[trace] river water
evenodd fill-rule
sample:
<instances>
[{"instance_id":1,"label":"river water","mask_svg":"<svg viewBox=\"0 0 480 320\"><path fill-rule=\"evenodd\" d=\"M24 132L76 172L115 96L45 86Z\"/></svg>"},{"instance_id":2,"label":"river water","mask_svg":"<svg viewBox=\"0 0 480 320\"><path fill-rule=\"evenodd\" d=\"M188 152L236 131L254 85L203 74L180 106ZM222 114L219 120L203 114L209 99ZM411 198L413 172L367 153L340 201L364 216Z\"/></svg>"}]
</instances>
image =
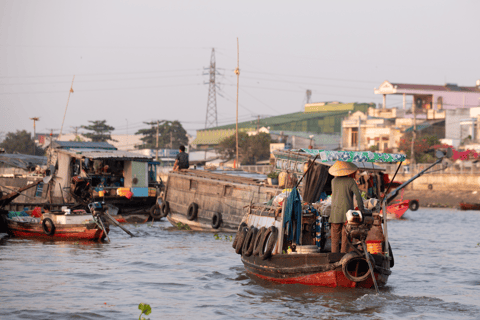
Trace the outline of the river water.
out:
<instances>
[{"instance_id":1,"label":"river water","mask_svg":"<svg viewBox=\"0 0 480 320\"><path fill-rule=\"evenodd\" d=\"M373 290L311 287L307 286L274 284L247 276L238 255L234 254L229 237L222 234L216 240L213 234L176 230L166 221L137 225L125 225L139 237L131 238L116 227L111 229L111 243L42 242L3 237L0 241L0 319L137 319L140 313L137 307L140 302L151 304L152 312L147 318L154 319L288 319L304 317L312 319L480 319L480 212L422 208L415 212L407 212L404 220L390 222L388 228L396 264L387 286L377 296Z\"/></svg>"}]
</instances>

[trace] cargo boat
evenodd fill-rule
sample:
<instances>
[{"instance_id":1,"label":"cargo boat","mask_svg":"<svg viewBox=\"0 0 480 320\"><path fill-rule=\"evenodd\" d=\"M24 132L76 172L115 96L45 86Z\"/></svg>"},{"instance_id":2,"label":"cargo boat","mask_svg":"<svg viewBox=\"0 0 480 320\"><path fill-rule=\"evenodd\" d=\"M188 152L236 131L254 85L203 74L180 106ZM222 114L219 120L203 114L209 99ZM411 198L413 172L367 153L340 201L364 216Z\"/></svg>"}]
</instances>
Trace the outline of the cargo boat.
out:
<instances>
[{"instance_id":1,"label":"cargo boat","mask_svg":"<svg viewBox=\"0 0 480 320\"><path fill-rule=\"evenodd\" d=\"M255 179L225 174L221 174L198 170L183 170L169 172L161 210L171 224L175 226L186 225L192 230L216 232L236 232L248 206L253 203L264 202L268 201L281 191L278 187L267 185L262 181Z\"/></svg>"}]
</instances>

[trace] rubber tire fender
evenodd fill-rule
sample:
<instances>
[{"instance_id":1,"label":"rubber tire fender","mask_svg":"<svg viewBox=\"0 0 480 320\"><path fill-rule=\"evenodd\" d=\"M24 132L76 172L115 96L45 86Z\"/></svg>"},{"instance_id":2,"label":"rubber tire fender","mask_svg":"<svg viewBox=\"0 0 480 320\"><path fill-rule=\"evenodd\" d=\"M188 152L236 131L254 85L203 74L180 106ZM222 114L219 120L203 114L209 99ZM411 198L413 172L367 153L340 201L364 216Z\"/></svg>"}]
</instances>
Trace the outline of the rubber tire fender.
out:
<instances>
[{"instance_id":1,"label":"rubber tire fender","mask_svg":"<svg viewBox=\"0 0 480 320\"><path fill-rule=\"evenodd\" d=\"M190 221L192 221L196 219L197 218L198 210L198 204L192 202L189 206L187 210L187 219Z\"/></svg>"},{"instance_id":2,"label":"rubber tire fender","mask_svg":"<svg viewBox=\"0 0 480 320\"><path fill-rule=\"evenodd\" d=\"M393 254L392 249L389 242L388 241L389 249L389 255L391 258L390 263L390 267L391 269L394 265L394 258Z\"/></svg>"},{"instance_id":3,"label":"rubber tire fender","mask_svg":"<svg viewBox=\"0 0 480 320\"><path fill-rule=\"evenodd\" d=\"M222 217L221 213L217 212L215 212L212 218L212 222L211 224L212 228L217 229L221 226L222 222Z\"/></svg>"},{"instance_id":4,"label":"rubber tire fender","mask_svg":"<svg viewBox=\"0 0 480 320\"><path fill-rule=\"evenodd\" d=\"M258 232L255 239L254 244L254 246L253 255L257 256L259 255L260 245L259 245L262 238L263 234L267 229L268 228L262 227Z\"/></svg>"},{"instance_id":5,"label":"rubber tire fender","mask_svg":"<svg viewBox=\"0 0 480 320\"><path fill-rule=\"evenodd\" d=\"M153 220L154 219L161 219L162 217L162 211L160 207L156 204L150 208L149 213Z\"/></svg>"},{"instance_id":6,"label":"rubber tire fender","mask_svg":"<svg viewBox=\"0 0 480 320\"><path fill-rule=\"evenodd\" d=\"M262 260L266 260L272 256L272 252L277 240L278 234L278 229L274 226L270 226L264 233L264 235L260 244L259 256Z\"/></svg>"},{"instance_id":7,"label":"rubber tire fender","mask_svg":"<svg viewBox=\"0 0 480 320\"><path fill-rule=\"evenodd\" d=\"M233 242L232 245L233 248L236 249L236 245L239 237L239 235L242 229L243 229L248 225L244 222L242 222L239 226Z\"/></svg>"},{"instance_id":8,"label":"rubber tire fender","mask_svg":"<svg viewBox=\"0 0 480 320\"><path fill-rule=\"evenodd\" d=\"M242 254L247 257L252 255L254 248L254 244L258 231L258 229L252 226L251 226L248 233L246 235L243 246L242 247Z\"/></svg>"},{"instance_id":9,"label":"rubber tire fender","mask_svg":"<svg viewBox=\"0 0 480 320\"><path fill-rule=\"evenodd\" d=\"M417 200L410 200L409 203L409 209L412 211L417 211L419 207L419 201Z\"/></svg>"},{"instance_id":10,"label":"rubber tire fender","mask_svg":"<svg viewBox=\"0 0 480 320\"><path fill-rule=\"evenodd\" d=\"M166 217L170 212L169 202L168 201L164 201L161 206L162 217Z\"/></svg>"},{"instance_id":11,"label":"rubber tire fender","mask_svg":"<svg viewBox=\"0 0 480 320\"><path fill-rule=\"evenodd\" d=\"M42 225L43 231L49 236L53 236L55 233L55 226L53 222L50 218L45 218L44 220L43 218ZM47 220L49 221L51 225L51 229L49 231L46 225Z\"/></svg>"},{"instance_id":12,"label":"rubber tire fender","mask_svg":"<svg viewBox=\"0 0 480 320\"><path fill-rule=\"evenodd\" d=\"M248 231L248 227L246 228L242 228L240 231L236 245L235 251L237 254L241 254L242 252L243 245L246 235Z\"/></svg>"},{"instance_id":13,"label":"rubber tire fender","mask_svg":"<svg viewBox=\"0 0 480 320\"><path fill-rule=\"evenodd\" d=\"M370 277L371 277L371 273L369 267L368 269L368 264L364 256L359 255L355 252L351 252L346 254L345 254L340 261L342 265L342 271L346 278L351 281L356 283L359 282L364 281ZM348 264L355 260L363 260L367 266L368 271L365 274L361 276L354 276L349 273L347 269ZM368 256L374 268L375 264L373 257L368 252Z\"/></svg>"}]
</instances>

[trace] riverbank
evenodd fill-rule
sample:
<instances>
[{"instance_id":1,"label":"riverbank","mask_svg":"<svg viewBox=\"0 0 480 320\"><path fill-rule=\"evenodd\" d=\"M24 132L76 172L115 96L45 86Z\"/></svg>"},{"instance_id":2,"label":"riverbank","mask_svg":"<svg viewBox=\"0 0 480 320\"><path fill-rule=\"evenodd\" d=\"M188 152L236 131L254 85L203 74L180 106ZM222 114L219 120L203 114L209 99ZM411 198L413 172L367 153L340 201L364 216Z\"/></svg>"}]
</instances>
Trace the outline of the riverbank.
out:
<instances>
[{"instance_id":1,"label":"riverbank","mask_svg":"<svg viewBox=\"0 0 480 320\"><path fill-rule=\"evenodd\" d=\"M480 203L480 191L460 191L452 190L454 191L432 190L405 190L404 199L418 199L421 207L436 207L457 208L458 210L460 202L475 203Z\"/></svg>"}]
</instances>

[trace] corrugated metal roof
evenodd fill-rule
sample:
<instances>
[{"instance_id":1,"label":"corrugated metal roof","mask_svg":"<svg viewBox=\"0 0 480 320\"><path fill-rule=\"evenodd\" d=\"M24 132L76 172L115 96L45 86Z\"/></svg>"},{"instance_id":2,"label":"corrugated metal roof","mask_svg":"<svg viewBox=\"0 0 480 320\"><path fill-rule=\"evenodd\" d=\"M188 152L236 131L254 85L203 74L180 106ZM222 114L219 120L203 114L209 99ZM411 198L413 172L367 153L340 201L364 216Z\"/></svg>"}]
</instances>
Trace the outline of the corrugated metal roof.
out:
<instances>
[{"instance_id":1,"label":"corrugated metal roof","mask_svg":"<svg viewBox=\"0 0 480 320\"><path fill-rule=\"evenodd\" d=\"M132 160L150 161L154 158L147 156L141 154L118 150L102 150L80 149L78 150L63 150L60 152L68 154L73 157L80 158L106 159Z\"/></svg>"},{"instance_id":2,"label":"corrugated metal roof","mask_svg":"<svg viewBox=\"0 0 480 320\"><path fill-rule=\"evenodd\" d=\"M82 148L95 149L116 150L117 150L114 146L106 142L93 142L73 141L54 141L52 145L56 148L67 149L75 149Z\"/></svg>"},{"instance_id":3,"label":"corrugated metal roof","mask_svg":"<svg viewBox=\"0 0 480 320\"><path fill-rule=\"evenodd\" d=\"M416 126L416 130L419 131L421 131L435 124L440 123L445 121L443 120L439 120L441 121L429 121L423 122L420 124ZM406 128L404 132L409 132L413 131L413 126Z\"/></svg>"},{"instance_id":4,"label":"corrugated metal roof","mask_svg":"<svg viewBox=\"0 0 480 320\"><path fill-rule=\"evenodd\" d=\"M47 157L41 156L37 156L21 154L0 154L0 163L3 163L9 166L17 167L19 168L26 169L30 167L38 165L42 166L47 164Z\"/></svg>"}]
</instances>

